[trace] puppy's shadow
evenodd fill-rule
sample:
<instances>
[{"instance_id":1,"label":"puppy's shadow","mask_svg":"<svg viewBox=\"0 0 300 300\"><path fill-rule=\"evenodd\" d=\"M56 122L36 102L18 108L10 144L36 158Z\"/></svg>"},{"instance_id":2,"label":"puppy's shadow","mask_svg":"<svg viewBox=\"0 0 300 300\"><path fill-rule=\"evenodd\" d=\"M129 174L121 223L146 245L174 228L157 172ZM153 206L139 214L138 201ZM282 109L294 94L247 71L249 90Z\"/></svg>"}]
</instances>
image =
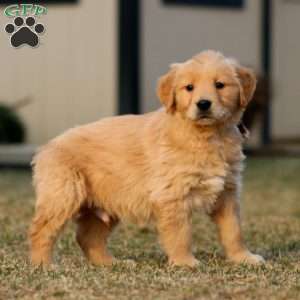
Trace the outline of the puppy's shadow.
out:
<instances>
[{"instance_id":1,"label":"puppy's shadow","mask_svg":"<svg viewBox=\"0 0 300 300\"><path fill-rule=\"evenodd\" d=\"M219 249L214 249L210 251L203 250L199 249L197 249L197 250L193 252L195 256L200 262L202 264L222 264L228 262L223 252Z\"/></svg>"}]
</instances>

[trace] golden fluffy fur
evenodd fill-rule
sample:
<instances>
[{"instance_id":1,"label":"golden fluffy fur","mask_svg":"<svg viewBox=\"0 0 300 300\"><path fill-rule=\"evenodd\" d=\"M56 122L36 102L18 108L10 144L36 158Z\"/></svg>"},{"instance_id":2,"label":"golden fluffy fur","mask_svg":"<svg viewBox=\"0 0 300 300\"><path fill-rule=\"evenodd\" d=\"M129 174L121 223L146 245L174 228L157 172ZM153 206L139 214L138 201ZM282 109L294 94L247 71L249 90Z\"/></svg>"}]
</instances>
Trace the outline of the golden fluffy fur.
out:
<instances>
[{"instance_id":1,"label":"golden fluffy fur","mask_svg":"<svg viewBox=\"0 0 300 300\"><path fill-rule=\"evenodd\" d=\"M159 79L157 92L164 108L154 112L139 116L131 115L108 118L101 121L71 129L44 146L34 159L34 181L37 195L36 210L30 232L32 264L50 264L52 250L56 237L68 220L73 219L78 223L77 239L84 253L94 265L110 264L115 260L106 249L107 238L120 219L141 224L155 221L162 245L168 256L170 264L176 265L195 266L198 262L191 252L191 213L198 208L204 208L218 227L221 242L229 259L236 262L260 263L264 259L249 252L242 241L239 216L239 198L241 165L244 158L241 148L242 138L236 126L255 89L256 81L252 72L215 51L205 51L183 63L172 65L170 71ZM211 107L203 112L197 104L202 99L211 101Z\"/></svg>"}]
</instances>

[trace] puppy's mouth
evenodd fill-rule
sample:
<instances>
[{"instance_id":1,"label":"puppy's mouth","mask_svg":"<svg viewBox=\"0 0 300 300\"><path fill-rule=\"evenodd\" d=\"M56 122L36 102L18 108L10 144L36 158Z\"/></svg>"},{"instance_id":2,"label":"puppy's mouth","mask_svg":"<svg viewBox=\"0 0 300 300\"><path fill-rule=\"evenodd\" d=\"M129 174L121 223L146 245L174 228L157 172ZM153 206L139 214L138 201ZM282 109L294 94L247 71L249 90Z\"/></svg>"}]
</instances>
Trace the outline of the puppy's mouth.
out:
<instances>
[{"instance_id":1,"label":"puppy's mouth","mask_svg":"<svg viewBox=\"0 0 300 300\"><path fill-rule=\"evenodd\" d=\"M198 120L209 120L214 119L211 113L198 113Z\"/></svg>"},{"instance_id":2,"label":"puppy's mouth","mask_svg":"<svg viewBox=\"0 0 300 300\"><path fill-rule=\"evenodd\" d=\"M211 119L211 116L207 115L201 115L200 114L199 119Z\"/></svg>"},{"instance_id":3,"label":"puppy's mouth","mask_svg":"<svg viewBox=\"0 0 300 300\"><path fill-rule=\"evenodd\" d=\"M197 119L197 123L201 125L209 125L215 122L215 121L214 117L210 114L199 114Z\"/></svg>"}]
</instances>

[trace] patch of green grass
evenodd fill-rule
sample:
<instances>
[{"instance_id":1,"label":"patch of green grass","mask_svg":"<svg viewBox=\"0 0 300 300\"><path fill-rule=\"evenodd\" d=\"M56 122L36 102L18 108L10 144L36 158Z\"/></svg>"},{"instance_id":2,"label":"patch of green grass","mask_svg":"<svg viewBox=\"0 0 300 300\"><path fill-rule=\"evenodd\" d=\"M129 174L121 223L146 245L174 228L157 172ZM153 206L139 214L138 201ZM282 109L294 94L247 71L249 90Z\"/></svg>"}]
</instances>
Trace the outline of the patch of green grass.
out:
<instances>
[{"instance_id":1,"label":"patch of green grass","mask_svg":"<svg viewBox=\"0 0 300 300\"><path fill-rule=\"evenodd\" d=\"M136 265L121 263L112 267L95 267L88 265L75 242L73 225L68 226L58 243L55 253L56 263L50 270L33 269L28 262L28 247L26 233L33 213L34 197L31 185L30 173L25 171L0 171L0 299L145 299L271 299L300 299L300 159L249 159L247 163L244 182L243 203L243 226L245 239L250 249L261 254L267 258L267 264L260 267L233 265L225 260L216 237L215 229L206 216L199 214L194 217L194 239L195 253L202 263L197 270L170 268L166 265L166 258L159 247L154 229L141 230L134 226L120 226L112 237L109 249L119 258L136 260Z\"/></svg>"}]
</instances>

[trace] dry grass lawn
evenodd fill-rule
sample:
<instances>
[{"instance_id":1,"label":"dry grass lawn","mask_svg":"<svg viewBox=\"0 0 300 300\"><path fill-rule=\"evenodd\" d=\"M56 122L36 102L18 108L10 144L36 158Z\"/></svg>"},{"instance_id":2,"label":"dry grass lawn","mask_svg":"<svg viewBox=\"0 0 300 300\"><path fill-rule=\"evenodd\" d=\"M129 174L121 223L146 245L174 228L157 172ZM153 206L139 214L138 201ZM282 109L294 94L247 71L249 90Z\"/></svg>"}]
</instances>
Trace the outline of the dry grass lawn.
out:
<instances>
[{"instance_id":1,"label":"dry grass lawn","mask_svg":"<svg viewBox=\"0 0 300 300\"><path fill-rule=\"evenodd\" d=\"M73 225L68 226L57 246L55 253L56 263L51 270L45 271L31 268L27 260L28 248L26 234L33 211L34 198L31 183L30 173L26 171L0 171L0 299L119 299L183 299L300 299L300 159L249 159L246 167L243 200L243 227L247 243L252 250L261 254L267 259L267 265L260 267L238 266L230 264L224 259L216 237L215 228L203 214L195 215L194 237L195 255L203 262L197 270L170 268L166 265L166 258L158 246L154 229L139 229L133 226L122 226L117 229L111 240L110 249L118 258L133 259L137 262L135 266L121 263L110 268L88 266L74 240Z\"/></svg>"}]
</instances>

